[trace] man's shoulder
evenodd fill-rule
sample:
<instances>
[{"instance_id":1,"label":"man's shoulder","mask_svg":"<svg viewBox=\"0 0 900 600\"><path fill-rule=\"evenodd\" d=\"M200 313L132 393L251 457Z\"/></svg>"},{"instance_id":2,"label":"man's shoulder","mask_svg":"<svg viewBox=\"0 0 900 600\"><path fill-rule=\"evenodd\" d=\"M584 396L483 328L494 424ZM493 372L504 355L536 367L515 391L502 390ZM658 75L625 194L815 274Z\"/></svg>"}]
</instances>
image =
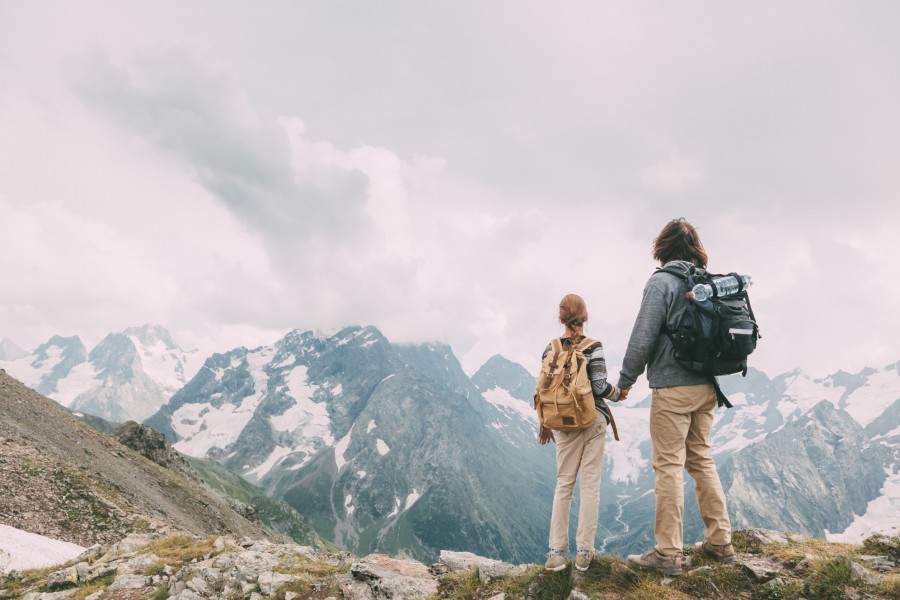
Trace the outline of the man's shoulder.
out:
<instances>
[{"instance_id":1,"label":"man's shoulder","mask_svg":"<svg viewBox=\"0 0 900 600\"><path fill-rule=\"evenodd\" d=\"M671 261L651 274L647 282L647 287L665 291L670 289L679 287L685 283L687 275L692 265L685 261ZM682 272L683 275L677 274Z\"/></svg>"}]
</instances>

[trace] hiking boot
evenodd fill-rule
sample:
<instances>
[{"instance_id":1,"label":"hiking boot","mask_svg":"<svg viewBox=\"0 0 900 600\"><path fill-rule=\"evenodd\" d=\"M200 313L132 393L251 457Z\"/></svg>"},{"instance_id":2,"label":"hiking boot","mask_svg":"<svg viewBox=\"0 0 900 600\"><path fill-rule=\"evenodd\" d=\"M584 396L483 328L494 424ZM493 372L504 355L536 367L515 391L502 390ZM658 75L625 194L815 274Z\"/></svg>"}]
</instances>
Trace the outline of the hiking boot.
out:
<instances>
[{"instance_id":1,"label":"hiking boot","mask_svg":"<svg viewBox=\"0 0 900 600\"><path fill-rule=\"evenodd\" d=\"M628 562L641 568L659 571L666 575L672 577L682 575L682 557L679 555L668 557L658 552L655 546L641 555L629 555L627 558Z\"/></svg>"},{"instance_id":2,"label":"hiking boot","mask_svg":"<svg viewBox=\"0 0 900 600\"><path fill-rule=\"evenodd\" d=\"M725 564L733 564L737 559L736 554L731 543L720 545L715 545L705 540L704 542L695 544L696 551Z\"/></svg>"},{"instance_id":3,"label":"hiking boot","mask_svg":"<svg viewBox=\"0 0 900 600\"><path fill-rule=\"evenodd\" d=\"M566 568L566 560L565 553L559 550L551 549L550 550L547 555L547 560L545 564L545 569L551 571L560 571Z\"/></svg>"},{"instance_id":4,"label":"hiking boot","mask_svg":"<svg viewBox=\"0 0 900 600\"><path fill-rule=\"evenodd\" d=\"M587 571L591 563L593 557L593 553L591 550L583 549L578 549L575 560L575 568L581 571Z\"/></svg>"}]
</instances>

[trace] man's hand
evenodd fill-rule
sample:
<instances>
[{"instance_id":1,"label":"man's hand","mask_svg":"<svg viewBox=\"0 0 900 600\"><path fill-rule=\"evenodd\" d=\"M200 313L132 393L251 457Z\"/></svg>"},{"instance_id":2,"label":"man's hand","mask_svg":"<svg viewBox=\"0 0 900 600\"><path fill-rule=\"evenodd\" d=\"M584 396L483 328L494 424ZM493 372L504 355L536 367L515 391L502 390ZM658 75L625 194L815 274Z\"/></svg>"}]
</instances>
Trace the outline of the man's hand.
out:
<instances>
[{"instance_id":1,"label":"man's hand","mask_svg":"<svg viewBox=\"0 0 900 600\"><path fill-rule=\"evenodd\" d=\"M555 443L555 439L552 430L549 429L541 425L539 435L539 445L543 445L551 442Z\"/></svg>"},{"instance_id":2,"label":"man's hand","mask_svg":"<svg viewBox=\"0 0 900 600\"><path fill-rule=\"evenodd\" d=\"M624 401L627 397L629 393L631 388L629 387L630 388L625 388L621 389L620 394L619 400L617 401Z\"/></svg>"}]
</instances>

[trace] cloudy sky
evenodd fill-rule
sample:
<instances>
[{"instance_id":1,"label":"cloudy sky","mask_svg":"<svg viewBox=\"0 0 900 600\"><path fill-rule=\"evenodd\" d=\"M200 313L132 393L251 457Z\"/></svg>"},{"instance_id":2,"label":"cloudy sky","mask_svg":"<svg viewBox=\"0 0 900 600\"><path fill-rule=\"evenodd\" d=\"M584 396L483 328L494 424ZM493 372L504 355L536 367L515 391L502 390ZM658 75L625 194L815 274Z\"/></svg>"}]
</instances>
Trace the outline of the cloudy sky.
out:
<instances>
[{"instance_id":1,"label":"cloudy sky","mask_svg":"<svg viewBox=\"0 0 900 600\"><path fill-rule=\"evenodd\" d=\"M89 347L109 332L148 322L166 325L184 347L208 352L273 342L291 328L329 329L349 324L375 324L394 342L449 342L470 372L498 351L536 370L539 351L558 330L554 312L562 294L580 292L592 313L588 333L604 341L611 364L619 364L652 263L650 242L668 220L684 216L698 227L711 258L710 270L752 274L754 305L764 336L750 363L774 375L800 366L813 376L900 361L900 4L893 2L478 2L116 2L2 2L0 11L0 334L29 350L55 334L80 335Z\"/></svg>"}]
</instances>

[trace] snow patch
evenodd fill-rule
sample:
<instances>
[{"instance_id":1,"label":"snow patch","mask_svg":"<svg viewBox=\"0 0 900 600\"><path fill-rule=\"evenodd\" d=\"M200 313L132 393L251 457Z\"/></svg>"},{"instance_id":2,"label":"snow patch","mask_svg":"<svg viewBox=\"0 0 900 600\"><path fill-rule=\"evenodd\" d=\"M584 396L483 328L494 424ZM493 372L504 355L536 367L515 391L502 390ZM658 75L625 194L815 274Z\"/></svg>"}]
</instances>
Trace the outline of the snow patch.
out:
<instances>
[{"instance_id":1,"label":"snow patch","mask_svg":"<svg viewBox=\"0 0 900 600\"><path fill-rule=\"evenodd\" d=\"M134 335L128 337L137 349L143 372L156 382L168 392L173 393L185 385L185 370L187 359L182 351L168 347L162 339L156 339L153 344L147 345Z\"/></svg>"},{"instance_id":2,"label":"snow patch","mask_svg":"<svg viewBox=\"0 0 900 600\"><path fill-rule=\"evenodd\" d=\"M612 465L611 476L614 481L620 481L632 484L637 482L639 476L650 468L649 461L641 455L640 444L648 438L648 427L650 412L649 408L616 407L613 409L621 442L607 444L605 453Z\"/></svg>"},{"instance_id":3,"label":"snow patch","mask_svg":"<svg viewBox=\"0 0 900 600\"><path fill-rule=\"evenodd\" d=\"M853 391L847 399L846 411L864 428L884 413L898 398L898 380L897 373L893 371L879 371L868 377L865 385Z\"/></svg>"},{"instance_id":4,"label":"snow patch","mask_svg":"<svg viewBox=\"0 0 900 600\"><path fill-rule=\"evenodd\" d=\"M367 428L367 433L371 433L371 432L375 427L376 429L376 425L373 419L368 423Z\"/></svg>"},{"instance_id":5,"label":"snow patch","mask_svg":"<svg viewBox=\"0 0 900 600\"><path fill-rule=\"evenodd\" d=\"M513 398L506 389L495 387L483 392L482 396L491 404L509 416L517 416L527 421L537 423L537 414L532 405L524 401Z\"/></svg>"},{"instance_id":6,"label":"snow patch","mask_svg":"<svg viewBox=\"0 0 900 600\"><path fill-rule=\"evenodd\" d=\"M85 548L74 544L23 531L7 525L0 524L0 574L5 574L13 570L35 569L60 564L68 561L84 552Z\"/></svg>"},{"instance_id":7,"label":"snow patch","mask_svg":"<svg viewBox=\"0 0 900 600\"><path fill-rule=\"evenodd\" d=\"M359 470L361 471L357 471L357 477L360 479L365 478L367 474L368 473L364 470Z\"/></svg>"},{"instance_id":8,"label":"snow patch","mask_svg":"<svg viewBox=\"0 0 900 600\"><path fill-rule=\"evenodd\" d=\"M268 377L263 368L274 354L274 348L263 348L246 355L247 368L254 384L254 393L242 399L240 405L228 403L216 408L209 403L185 404L172 414L172 427L181 440L172 446L180 452L197 457L206 457L210 449L215 448L223 449L235 441L251 418L268 389ZM243 360L236 358L232 358L232 367L242 364Z\"/></svg>"},{"instance_id":9,"label":"snow patch","mask_svg":"<svg viewBox=\"0 0 900 600\"><path fill-rule=\"evenodd\" d=\"M339 472L348 461L345 454L351 440L351 435L355 425L354 425L342 439L335 445L334 451L335 461Z\"/></svg>"},{"instance_id":10,"label":"snow patch","mask_svg":"<svg viewBox=\"0 0 900 600\"><path fill-rule=\"evenodd\" d=\"M390 379L396 375L397 374L392 373L383 378L380 383L383 383L389 379Z\"/></svg>"},{"instance_id":11,"label":"snow patch","mask_svg":"<svg viewBox=\"0 0 900 600\"><path fill-rule=\"evenodd\" d=\"M40 384L42 378L53 370L62 360L63 349L58 346L54 345L47 348L45 352L47 357L39 366L34 364L37 360L34 354L12 361L0 361L0 367L4 368L8 373L29 387L34 388Z\"/></svg>"},{"instance_id":12,"label":"snow patch","mask_svg":"<svg viewBox=\"0 0 900 600\"><path fill-rule=\"evenodd\" d=\"M421 496L418 491L414 488L410 494L408 495L404 504L403 509L405 511L412 507L415 503Z\"/></svg>"},{"instance_id":13,"label":"snow patch","mask_svg":"<svg viewBox=\"0 0 900 600\"><path fill-rule=\"evenodd\" d=\"M379 454L383 456L390 452L390 449L386 443L382 439L378 438L376 441L376 448Z\"/></svg>"},{"instance_id":14,"label":"snow patch","mask_svg":"<svg viewBox=\"0 0 900 600\"><path fill-rule=\"evenodd\" d=\"M272 468L283 460L287 456L292 453L292 449L280 446L276 446L276 447L265 461L255 468L245 473L244 478L252 476L258 481L262 479Z\"/></svg>"},{"instance_id":15,"label":"snow patch","mask_svg":"<svg viewBox=\"0 0 900 600\"><path fill-rule=\"evenodd\" d=\"M348 494L345 497L345 501L344 505L348 515L352 515L355 509L352 503L352 496Z\"/></svg>"},{"instance_id":16,"label":"snow patch","mask_svg":"<svg viewBox=\"0 0 900 600\"><path fill-rule=\"evenodd\" d=\"M92 363L86 362L78 365L73 368L66 377L57 382L57 390L53 395L53 399L60 404L67 407L71 405L76 398L80 395L103 385L103 380L98 377L99 373Z\"/></svg>"},{"instance_id":17,"label":"snow patch","mask_svg":"<svg viewBox=\"0 0 900 600\"><path fill-rule=\"evenodd\" d=\"M342 386L339 382L331 391L332 396L335 397L342 395L343 391Z\"/></svg>"},{"instance_id":18,"label":"snow patch","mask_svg":"<svg viewBox=\"0 0 900 600\"><path fill-rule=\"evenodd\" d=\"M859 544L866 538L877 533L893 536L900 535L900 473L892 473L890 469L886 469L888 475L878 497L869 502L865 514L857 516L847 529L840 533L833 534L826 531L826 539L831 542Z\"/></svg>"}]
</instances>

